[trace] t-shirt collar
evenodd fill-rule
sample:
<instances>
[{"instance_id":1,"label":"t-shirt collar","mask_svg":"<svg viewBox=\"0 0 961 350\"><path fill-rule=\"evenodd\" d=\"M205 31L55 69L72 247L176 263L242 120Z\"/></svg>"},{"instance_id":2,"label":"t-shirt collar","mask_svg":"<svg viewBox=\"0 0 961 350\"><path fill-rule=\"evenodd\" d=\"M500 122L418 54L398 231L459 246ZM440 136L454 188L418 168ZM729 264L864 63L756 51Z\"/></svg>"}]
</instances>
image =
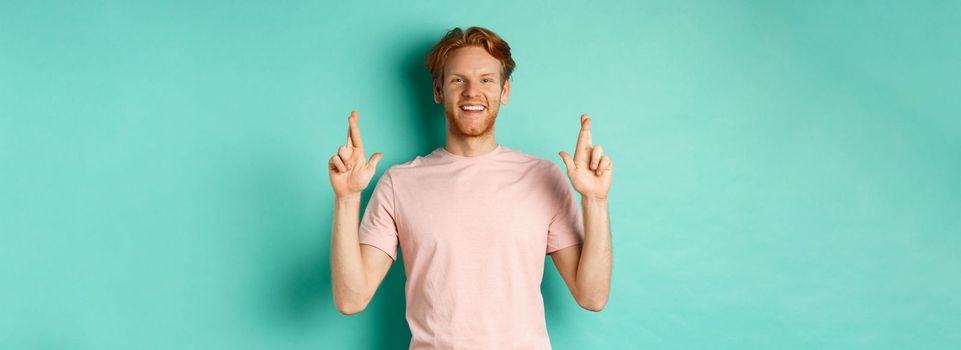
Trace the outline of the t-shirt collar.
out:
<instances>
[{"instance_id":1,"label":"t-shirt collar","mask_svg":"<svg viewBox=\"0 0 961 350\"><path fill-rule=\"evenodd\" d=\"M448 151L442 146L437 149L438 154L443 158L446 158L461 161L474 161L489 158L501 152L503 148L501 144L496 144L494 149L484 154L476 156L463 156L454 154Z\"/></svg>"}]
</instances>

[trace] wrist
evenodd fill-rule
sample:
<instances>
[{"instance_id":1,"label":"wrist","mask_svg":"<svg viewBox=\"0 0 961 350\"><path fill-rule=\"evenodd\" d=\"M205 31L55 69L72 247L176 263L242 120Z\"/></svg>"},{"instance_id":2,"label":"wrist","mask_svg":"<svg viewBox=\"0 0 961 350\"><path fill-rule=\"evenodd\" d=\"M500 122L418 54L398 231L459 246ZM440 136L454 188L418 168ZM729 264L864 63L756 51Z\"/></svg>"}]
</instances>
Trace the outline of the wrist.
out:
<instances>
[{"instance_id":1,"label":"wrist","mask_svg":"<svg viewBox=\"0 0 961 350\"><path fill-rule=\"evenodd\" d=\"M587 205L606 205L608 201L606 196L601 197L597 196L583 195L582 194L581 199L582 204Z\"/></svg>"},{"instance_id":2,"label":"wrist","mask_svg":"<svg viewBox=\"0 0 961 350\"><path fill-rule=\"evenodd\" d=\"M349 204L360 203L361 199L361 192L345 194L335 194L335 202L340 203Z\"/></svg>"}]
</instances>

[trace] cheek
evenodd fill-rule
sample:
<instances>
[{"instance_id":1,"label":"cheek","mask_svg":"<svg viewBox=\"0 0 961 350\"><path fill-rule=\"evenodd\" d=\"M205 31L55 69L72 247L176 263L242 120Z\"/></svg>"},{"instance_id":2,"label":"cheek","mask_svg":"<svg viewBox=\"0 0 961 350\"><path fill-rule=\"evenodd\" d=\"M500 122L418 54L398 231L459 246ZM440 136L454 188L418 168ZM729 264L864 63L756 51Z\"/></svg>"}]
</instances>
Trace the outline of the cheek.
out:
<instances>
[{"instance_id":1,"label":"cheek","mask_svg":"<svg viewBox=\"0 0 961 350\"><path fill-rule=\"evenodd\" d=\"M452 101L459 95L459 91L456 91L458 90L451 88L453 89L447 89L443 91L444 96L445 100Z\"/></svg>"},{"instance_id":2,"label":"cheek","mask_svg":"<svg viewBox=\"0 0 961 350\"><path fill-rule=\"evenodd\" d=\"M498 90L491 91L489 95L492 101L500 101L502 98L502 90Z\"/></svg>"}]
</instances>

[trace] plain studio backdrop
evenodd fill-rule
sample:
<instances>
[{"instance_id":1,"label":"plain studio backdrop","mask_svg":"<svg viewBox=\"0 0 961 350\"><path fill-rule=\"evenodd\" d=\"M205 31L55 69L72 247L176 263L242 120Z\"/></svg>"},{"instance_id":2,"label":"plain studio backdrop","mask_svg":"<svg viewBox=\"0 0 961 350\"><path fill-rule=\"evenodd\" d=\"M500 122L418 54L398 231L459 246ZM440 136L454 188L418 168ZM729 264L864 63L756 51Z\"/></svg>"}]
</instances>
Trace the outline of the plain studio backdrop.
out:
<instances>
[{"instance_id":1,"label":"plain studio backdrop","mask_svg":"<svg viewBox=\"0 0 961 350\"><path fill-rule=\"evenodd\" d=\"M332 303L329 265L332 198L325 162L346 139L348 112L357 108L368 154L381 150L386 156L372 185L385 169L444 145L444 114L431 100L429 75L421 64L427 49L451 27L489 27L510 42L517 65L510 104L503 107L496 126L498 143L562 164L556 152L574 149L581 112L593 116L593 137L615 161L614 182L610 199L614 252L613 283L609 304L600 314L579 309L548 258L542 290L554 349L958 349L961 343L961 107L961 4L957 1L729 1L375 2L97 1L4 1L0 5L0 349L407 349L410 335L405 319L403 262L395 263L367 310L355 316L341 316Z\"/></svg>"}]
</instances>

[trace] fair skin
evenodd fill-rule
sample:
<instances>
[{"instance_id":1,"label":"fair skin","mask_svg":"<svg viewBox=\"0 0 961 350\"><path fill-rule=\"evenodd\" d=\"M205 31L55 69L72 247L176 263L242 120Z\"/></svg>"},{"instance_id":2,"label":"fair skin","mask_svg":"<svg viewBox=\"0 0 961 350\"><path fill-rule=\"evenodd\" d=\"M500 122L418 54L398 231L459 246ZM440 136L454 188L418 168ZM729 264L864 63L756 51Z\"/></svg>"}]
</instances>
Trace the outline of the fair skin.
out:
<instances>
[{"instance_id":1,"label":"fair skin","mask_svg":"<svg viewBox=\"0 0 961 350\"><path fill-rule=\"evenodd\" d=\"M510 80L503 81L501 63L480 47L466 47L453 51L450 55L442 75L434 81L433 88L434 102L443 105L447 123L447 143L445 147L451 153L464 156L475 156L484 154L496 148L494 123L498 114L500 105L508 103L510 94ZM464 110L471 107L480 111Z\"/></svg>"},{"instance_id":2,"label":"fair skin","mask_svg":"<svg viewBox=\"0 0 961 350\"><path fill-rule=\"evenodd\" d=\"M331 264L334 301L342 314L355 314L365 309L393 262L389 255L373 246L359 244L359 229L361 193L370 182L383 155L376 152L367 160L360 133L357 111L353 111L348 118L348 136L346 146L340 146L328 164L330 179L335 195ZM581 116L581 125L573 157L562 150L559 154L566 166L568 176L574 188L581 196L585 233L584 242L552 253L553 262L578 304L587 310L600 311L606 304L609 296L612 265L611 238L607 198L612 179L612 164L599 145L593 145L590 133L591 120L586 114ZM501 63L480 47L466 47L453 51L449 56L443 73L434 83L434 101L443 105L447 123L447 142L444 149L454 154L470 157L484 154L495 149L494 126L500 105L508 103L511 81L503 81Z\"/></svg>"}]
</instances>

